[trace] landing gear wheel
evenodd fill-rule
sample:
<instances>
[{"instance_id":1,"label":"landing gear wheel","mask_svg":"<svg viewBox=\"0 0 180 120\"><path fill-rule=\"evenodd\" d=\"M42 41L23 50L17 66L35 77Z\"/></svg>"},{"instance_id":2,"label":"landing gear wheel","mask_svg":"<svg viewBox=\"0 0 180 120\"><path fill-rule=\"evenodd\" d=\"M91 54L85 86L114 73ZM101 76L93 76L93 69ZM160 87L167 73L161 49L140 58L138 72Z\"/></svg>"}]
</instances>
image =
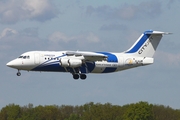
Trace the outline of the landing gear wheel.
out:
<instances>
[{"instance_id":1,"label":"landing gear wheel","mask_svg":"<svg viewBox=\"0 0 180 120\"><path fill-rule=\"evenodd\" d=\"M73 78L77 80L78 78L79 80L79 75L77 74L73 74Z\"/></svg>"},{"instance_id":2,"label":"landing gear wheel","mask_svg":"<svg viewBox=\"0 0 180 120\"><path fill-rule=\"evenodd\" d=\"M80 74L80 78L83 80L85 80L87 76L84 74Z\"/></svg>"},{"instance_id":3,"label":"landing gear wheel","mask_svg":"<svg viewBox=\"0 0 180 120\"><path fill-rule=\"evenodd\" d=\"M21 76L21 73L19 72L17 72L17 76Z\"/></svg>"}]
</instances>

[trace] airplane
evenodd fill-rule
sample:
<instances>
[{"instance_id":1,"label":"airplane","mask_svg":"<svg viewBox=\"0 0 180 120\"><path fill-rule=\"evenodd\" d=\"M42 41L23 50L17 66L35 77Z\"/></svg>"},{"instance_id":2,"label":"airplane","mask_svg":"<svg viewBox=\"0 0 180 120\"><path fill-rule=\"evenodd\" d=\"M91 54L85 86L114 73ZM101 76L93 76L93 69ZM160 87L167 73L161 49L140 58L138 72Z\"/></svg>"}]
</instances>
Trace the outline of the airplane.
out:
<instances>
[{"instance_id":1,"label":"airplane","mask_svg":"<svg viewBox=\"0 0 180 120\"><path fill-rule=\"evenodd\" d=\"M172 33L158 31L148 30L146 31L145 31L129 49L125 51L120 53L121 52L112 53L114 52L99 52L77 51L32 51L26 52L21 55L17 58L11 61L6 64L8 67L14 68L18 70L17 75L17 76L21 76L20 70L32 71L51 72L67 72L71 73L74 79L76 80L80 78L83 80L87 78L86 74L91 73L110 73L125 70L132 68L148 65L152 64L154 61L154 57L153 59L154 54L163 35L167 34L171 34Z\"/></svg>"}]
</instances>

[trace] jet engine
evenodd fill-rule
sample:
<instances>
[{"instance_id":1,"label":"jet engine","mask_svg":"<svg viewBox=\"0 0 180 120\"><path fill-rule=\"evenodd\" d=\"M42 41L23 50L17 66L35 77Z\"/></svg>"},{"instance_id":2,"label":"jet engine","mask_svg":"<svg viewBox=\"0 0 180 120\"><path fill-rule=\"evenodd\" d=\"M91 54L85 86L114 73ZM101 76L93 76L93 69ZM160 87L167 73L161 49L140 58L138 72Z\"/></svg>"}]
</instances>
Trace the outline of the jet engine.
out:
<instances>
[{"instance_id":1,"label":"jet engine","mask_svg":"<svg viewBox=\"0 0 180 120\"><path fill-rule=\"evenodd\" d=\"M63 67L73 67L71 68L80 67L82 64L82 60L76 59L69 59L63 58L65 59L61 59L59 64Z\"/></svg>"},{"instance_id":2,"label":"jet engine","mask_svg":"<svg viewBox=\"0 0 180 120\"><path fill-rule=\"evenodd\" d=\"M60 59L60 63L59 64L63 67L69 67L69 59Z\"/></svg>"}]
</instances>

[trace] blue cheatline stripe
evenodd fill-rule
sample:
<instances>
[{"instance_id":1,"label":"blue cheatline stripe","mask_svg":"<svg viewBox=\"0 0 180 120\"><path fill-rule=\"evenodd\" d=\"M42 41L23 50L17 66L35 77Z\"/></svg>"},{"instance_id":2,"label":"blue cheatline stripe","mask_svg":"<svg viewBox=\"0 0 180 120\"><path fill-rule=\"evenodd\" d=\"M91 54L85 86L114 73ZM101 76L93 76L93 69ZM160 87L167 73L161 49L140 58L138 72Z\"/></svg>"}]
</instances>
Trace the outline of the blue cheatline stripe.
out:
<instances>
[{"instance_id":1,"label":"blue cheatline stripe","mask_svg":"<svg viewBox=\"0 0 180 120\"><path fill-rule=\"evenodd\" d=\"M31 70L34 71L49 71L59 72L63 72L67 71L63 68L65 67L62 67L58 64L50 64L52 65L43 66L39 66Z\"/></svg>"},{"instance_id":2,"label":"blue cheatline stripe","mask_svg":"<svg viewBox=\"0 0 180 120\"><path fill-rule=\"evenodd\" d=\"M118 60L116 56L116 55L113 54L108 52L97 52L95 53L100 53L108 56L107 61L108 62L118 62Z\"/></svg>"},{"instance_id":3,"label":"blue cheatline stripe","mask_svg":"<svg viewBox=\"0 0 180 120\"><path fill-rule=\"evenodd\" d=\"M60 55L62 56L55 57L52 59L50 59L44 62L31 70L36 71L58 71L65 72L65 70L63 66L62 68L59 64L59 60L54 60L54 58L60 58L65 56L67 55Z\"/></svg>"},{"instance_id":4,"label":"blue cheatline stripe","mask_svg":"<svg viewBox=\"0 0 180 120\"><path fill-rule=\"evenodd\" d=\"M137 52L140 48L150 36L152 34L148 34L154 32L152 31L145 31L144 34L133 48L126 52L127 53L133 53ZM146 33L147 33L147 34L146 35Z\"/></svg>"},{"instance_id":5,"label":"blue cheatline stripe","mask_svg":"<svg viewBox=\"0 0 180 120\"><path fill-rule=\"evenodd\" d=\"M59 61L54 61L44 64L42 64L37 67L40 67L47 66L53 64L59 64Z\"/></svg>"}]
</instances>

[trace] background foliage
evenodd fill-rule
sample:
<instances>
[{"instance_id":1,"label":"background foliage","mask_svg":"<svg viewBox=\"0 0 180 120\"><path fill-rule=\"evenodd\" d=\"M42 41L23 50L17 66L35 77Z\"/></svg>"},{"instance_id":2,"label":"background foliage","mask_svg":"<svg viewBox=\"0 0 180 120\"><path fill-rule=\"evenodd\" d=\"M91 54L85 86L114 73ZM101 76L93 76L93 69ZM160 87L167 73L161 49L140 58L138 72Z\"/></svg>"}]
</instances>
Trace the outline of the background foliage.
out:
<instances>
[{"instance_id":1,"label":"background foliage","mask_svg":"<svg viewBox=\"0 0 180 120\"><path fill-rule=\"evenodd\" d=\"M26 106L21 107L21 106L13 104L10 104L2 108L0 112L0 120L180 120L180 110L176 110L169 107L170 106L156 105L150 104L146 102L141 102L129 104L123 106L113 105L109 103L102 104L100 103L96 103L96 104L92 102L79 106L63 105L59 106L55 105L41 106L41 105L34 107L33 108L33 104L29 104Z\"/></svg>"}]
</instances>

